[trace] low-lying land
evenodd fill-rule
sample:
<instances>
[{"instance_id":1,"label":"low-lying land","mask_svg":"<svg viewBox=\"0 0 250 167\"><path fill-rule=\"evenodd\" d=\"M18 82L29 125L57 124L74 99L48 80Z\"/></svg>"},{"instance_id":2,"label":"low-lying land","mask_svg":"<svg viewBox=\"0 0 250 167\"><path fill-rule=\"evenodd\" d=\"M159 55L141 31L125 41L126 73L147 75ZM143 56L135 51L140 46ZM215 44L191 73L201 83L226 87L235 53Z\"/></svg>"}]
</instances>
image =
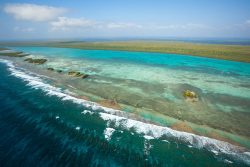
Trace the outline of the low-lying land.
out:
<instances>
[{"instance_id":1,"label":"low-lying land","mask_svg":"<svg viewBox=\"0 0 250 167\"><path fill-rule=\"evenodd\" d=\"M189 55L205 57L235 61L246 62L250 63L250 46L233 45L211 44L203 44L183 42L159 41L123 41L101 42L86 42L72 41L66 42L60 41L62 42L32 42L4 43L0 43L0 45L5 46L35 46L58 47L73 48L84 49L88 49L111 50L134 51L152 52L163 53L168 53Z\"/></svg>"}]
</instances>

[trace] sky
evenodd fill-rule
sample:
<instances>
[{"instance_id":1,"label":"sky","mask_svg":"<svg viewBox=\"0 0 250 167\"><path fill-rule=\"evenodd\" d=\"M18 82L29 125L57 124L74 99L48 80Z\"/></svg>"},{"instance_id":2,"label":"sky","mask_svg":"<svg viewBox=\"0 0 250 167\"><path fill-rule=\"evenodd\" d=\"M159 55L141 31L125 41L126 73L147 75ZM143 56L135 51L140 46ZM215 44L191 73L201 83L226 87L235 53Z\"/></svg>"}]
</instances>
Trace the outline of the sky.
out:
<instances>
[{"instance_id":1,"label":"sky","mask_svg":"<svg viewBox=\"0 0 250 167\"><path fill-rule=\"evenodd\" d=\"M170 37L185 38L250 38L250 0L43 0L39 1L35 0L0 0L0 40L53 39L95 38L166 38Z\"/></svg>"}]
</instances>

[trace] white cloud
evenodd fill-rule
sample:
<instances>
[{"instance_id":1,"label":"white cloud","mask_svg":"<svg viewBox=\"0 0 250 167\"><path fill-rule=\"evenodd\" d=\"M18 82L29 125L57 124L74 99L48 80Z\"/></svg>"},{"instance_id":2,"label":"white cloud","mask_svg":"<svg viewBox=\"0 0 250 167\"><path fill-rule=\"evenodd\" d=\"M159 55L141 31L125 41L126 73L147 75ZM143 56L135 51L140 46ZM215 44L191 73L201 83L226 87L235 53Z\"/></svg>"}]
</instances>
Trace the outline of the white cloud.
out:
<instances>
[{"instance_id":1,"label":"white cloud","mask_svg":"<svg viewBox=\"0 0 250 167\"><path fill-rule=\"evenodd\" d=\"M142 25L131 23L124 23L118 22L120 23L114 22L110 23L107 23L106 26L108 28L113 29L117 29L132 28L142 28Z\"/></svg>"},{"instance_id":2,"label":"white cloud","mask_svg":"<svg viewBox=\"0 0 250 167\"><path fill-rule=\"evenodd\" d=\"M237 30L241 29L242 32L243 30L246 31L246 30L249 31L250 29L250 20L247 20L241 23L230 26L230 29L234 29Z\"/></svg>"},{"instance_id":3,"label":"white cloud","mask_svg":"<svg viewBox=\"0 0 250 167\"><path fill-rule=\"evenodd\" d=\"M187 24L178 24L162 25L156 25L148 26L149 28L154 29L170 30L190 30L205 29L209 29L213 28L202 24L190 23Z\"/></svg>"},{"instance_id":4,"label":"white cloud","mask_svg":"<svg viewBox=\"0 0 250 167\"><path fill-rule=\"evenodd\" d=\"M92 32L98 32L109 33L112 31L113 34L117 32L121 32L119 30L123 31L125 33L148 33L146 32L151 33L156 34L154 33L165 34L171 34L175 33L179 31L183 33L198 32L200 33L205 31L206 30L214 30L215 28L206 25L193 23L181 24L153 24L147 23L143 24L139 24L128 22L108 22L92 20L84 18L59 17L57 20L53 21L50 22L51 29L49 30L56 31L63 31L80 32L82 33L91 31Z\"/></svg>"},{"instance_id":5,"label":"white cloud","mask_svg":"<svg viewBox=\"0 0 250 167\"><path fill-rule=\"evenodd\" d=\"M248 26L250 26L250 20L248 20L244 23Z\"/></svg>"},{"instance_id":6,"label":"white cloud","mask_svg":"<svg viewBox=\"0 0 250 167\"><path fill-rule=\"evenodd\" d=\"M68 30L74 28L80 28L93 27L98 24L94 21L83 18L73 18L63 17L59 17L57 20L50 23L52 27L52 30Z\"/></svg>"},{"instance_id":7,"label":"white cloud","mask_svg":"<svg viewBox=\"0 0 250 167\"><path fill-rule=\"evenodd\" d=\"M4 11L9 14L13 15L16 19L20 20L35 21L39 22L40 21L48 21L52 20L56 18L62 14L66 11L64 8L60 8L48 6L32 4L22 3L24 4L8 4L4 7Z\"/></svg>"},{"instance_id":8,"label":"white cloud","mask_svg":"<svg viewBox=\"0 0 250 167\"><path fill-rule=\"evenodd\" d=\"M99 22L97 21L84 18L74 18L64 17L60 17L55 21L50 22L51 26L52 26L52 30L68 30L80 28L85 28L106 29L104 28L113 29L125 29L138 28L142 28L142 26L137 24L132 23L114 22Z\"/></svg>"},{"instance_id":9,"label":"white cloud","mask_svg":"<svg viewBox=\"0 0 250 167\"><path fill-rule=\"evenodd\" d=\"M35 29L31 27L23 28L16 26L15 28L14 26L14 31L17 32L33 32L34 30Z\"/></svg>"}]
</instances>

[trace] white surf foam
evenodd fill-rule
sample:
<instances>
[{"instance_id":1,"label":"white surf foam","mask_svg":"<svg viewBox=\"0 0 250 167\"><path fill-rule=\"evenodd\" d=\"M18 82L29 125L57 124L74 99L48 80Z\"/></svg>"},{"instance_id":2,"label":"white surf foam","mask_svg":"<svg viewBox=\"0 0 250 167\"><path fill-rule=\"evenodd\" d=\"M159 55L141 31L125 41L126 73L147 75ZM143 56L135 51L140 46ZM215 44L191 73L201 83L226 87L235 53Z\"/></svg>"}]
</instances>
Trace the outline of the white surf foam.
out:
<instances>
[{"instance_id":1,"label":"white surf foam","mask_svg":"<svg viewBox=\"0 0 250 167\"><path fill-rule=\"evenodd\" d=\"M89 110L85 110L80 113L85 115L86 114L94 115L93 114L95 113Z\"/></svg>"},{"instance_id":2,"label":"white surf foam","mask_svg":"<svg viewBox=\"0 0 250 167\"><path fill-rule=\"evenodd\" d=\"M117 110L112 109L100 106L96 103L77 98L65 93L62 89L52 86L44 82L44 80L36 74L14 66L14 65L11 61L7 60L0 59L0 62L6 63L12 75L17 77L27 82L27 86L28 85L35 89L40 89L44 91L47 95L52 96L56 96L66 101L71 101L77 104L80 104L86 107L95 111L97 110L101 111L99 116L104 120L106 120L109 125L111 121L114 122L116 127L122 126L128 129L132 128L136 130L136 132L147 136L151 136L153 138L159 138L163 136L169 137L178 140L182 141L194 147L199 148L204 148L212 152L224 153L244 162L250 166L250 152L246 152L244 148L232 145L232 144L214 139L193 134L184 132L180 132L167 127L164 127L142 122L115 115L114 114L122 115L123 111Z\"/></svg>"},{"instance_id":3,"label":"white surf foam","mask_svg":"<svg viewBox=\"0 0 250 167\"><path fill-rule=\"evenodd\" d=\"M109 141L110 140L112 135L115 130L116 129L110 128L107 127L104 131L104 133L105 139Z\"/></svg>"},{"instance_id":4,"label":"white surf foam","mask_svg":"<svg viewBox=\"0 0 250 167\"><path fill-rule=\"evenodd\" d=\"M154 137L146 135L144 135L144 138L148 140L154 139Z\"/></svg>"},{"instance_id":5,"label":"white surf foam","mask_svg":"<svg viewBox=\"0 0 250 167\"><path fill-rule=\"evenodd\" d=\"M144 138L149 139L164 137L171 138L187 143L189 147L204 148L212 152L216 155L220 153L223 153L231 156L238 159L239 160L243 161L249 165L250 163L250 159L249 152L244 152L241 147L235 146L226 142L221 141L214 139L189 133L177 131L170 128L146 123L114 115L106 113L100 113L101 118L109 122L107 124L114 123L115 128L116 127L123 127L129 130L132 128L136 130L137 133L144 135Z\"/></svg>"},{"instance_id":6,"label":"white surf foam","mask_svg":"<svg viewBox=\"0 0 250 167\"><path fill-rule=\"evenodd\" d=\"M152 145L147 141L149 140L145 140L144 143L144 153L147 155L151 154L150 153L150 149L154 148L153 147L153 145ZM144 135L144 137L145 137L145 136Z\"/></svg>"}]
</instances>

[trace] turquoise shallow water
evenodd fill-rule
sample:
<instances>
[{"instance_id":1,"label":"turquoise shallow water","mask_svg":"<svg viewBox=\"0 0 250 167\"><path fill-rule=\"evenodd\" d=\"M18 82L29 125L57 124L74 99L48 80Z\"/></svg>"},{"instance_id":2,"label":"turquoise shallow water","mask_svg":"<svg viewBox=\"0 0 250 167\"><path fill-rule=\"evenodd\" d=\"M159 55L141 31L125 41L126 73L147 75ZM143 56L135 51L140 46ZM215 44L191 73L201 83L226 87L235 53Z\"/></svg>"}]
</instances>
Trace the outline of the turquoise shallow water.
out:
<instances>
[{"instance_id":1,"label":"turquoise shallow water","mask_svg":"<svg viewBox=\"0 0 250 167\"><path fill-rule=\"evenodd\" d=\"M56 57L61 56L69 58L86 59L100 60L124 62L125 61L132 63L137 63L150 65L163 66L175 68L190 69L200 71L198 70L209 72L225 75L245 75L250 76L250 67L248 63L237 62L222 60L217 60L209 58L189 56L185 55L167 54L156 53L136 52L117 51L99 50L85 50L65 48L60 48L38 47L11 47L11 48L33 54L44 55L51 57Z\"/></svg>"},{"instance_id":2,"label":"turquoise shallow water","mask_svg":"<svg viewBox=\"0 0 250 167\"><path fill-rule=\"evenodd\" d=\"M71 91L73 95L82 95L90 97L109 99L114 99L120 103L126 105L125 109L133 114L144 116L151 121L156 120L153 115L146 112L149 108L168 117L178 120L185 120L193 123L192 127L203 125L231 134L235 140L249 145L249 136L250 68L250 64L186 56L151 53L110 51L36 47L16 47L12 48L29 53L33 57L43 57L49 60L43 65L37 66L28 64L21 58L9 60L15 64L1 63L2 80L1 87L1 127L2 134L6 134L1 137L1 162L6 166L34 164L39 161L41 166L80 166L84 165L95 166L152 166L243 166L249 164L249 158L248 153L238 152L233 146L197 136L181 133L126 119L126 113L106 110L91 104L83 104L78 100L61 93L64 89L66 93ZM181 94L184 89L194 89L200 96L199 103L187 103ZM70 70L75 70L90 74L88 79L82 80L69 78L66 73ZM46 71L47 66L63 70L62 74ZM136 107L145 112L136 112L127 108L128 106ZM50 86L55 84L59 89ZM91 101L99 101L93 98ZM30 158L31 153L34 158Z\"/></svg>"}]
</instances>

